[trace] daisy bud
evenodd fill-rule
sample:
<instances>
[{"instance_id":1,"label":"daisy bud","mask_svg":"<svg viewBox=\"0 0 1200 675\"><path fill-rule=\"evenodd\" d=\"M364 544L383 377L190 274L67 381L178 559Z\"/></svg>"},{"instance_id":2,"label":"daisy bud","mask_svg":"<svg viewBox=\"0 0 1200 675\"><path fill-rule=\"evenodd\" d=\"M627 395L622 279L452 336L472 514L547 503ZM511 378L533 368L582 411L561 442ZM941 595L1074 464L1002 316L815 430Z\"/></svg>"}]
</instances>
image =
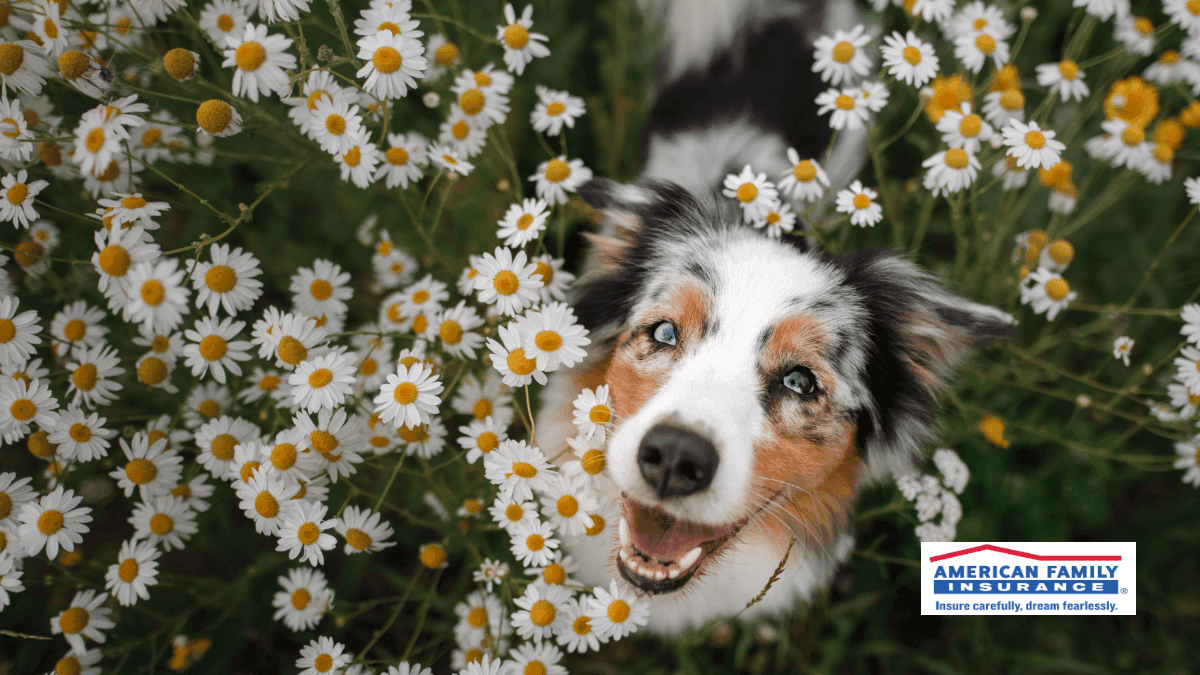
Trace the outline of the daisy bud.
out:
<instances>
[{"instance_id":1,"label":"daisy bud","mask_svg":"<svg viewBox=\"0 0 1200 675\"><path fill-rule=\"evenodd\" d=\"M180 82L186 81L194 75L199 61L199 55L183 48L173 48L163 58L164 70L173 78Z\"/></svg>"},{"instance_id":2,"label":"daisy bud","mask_svg":"<svg viewBox=\"0 0 1200 675\"><path fill-rule=\"evenodd\" d=\"M227 103L216 99L211 99L199 105L196 115L196 119L200 129L214 136L230 136L238 133L241 129L242 118L234 108Z\"/></svg>"},{"instance_id":3,"label":"daisy bud","mask_svg":"<svg viewBox=\"0 0 1200 675\"><path fill-rule=\"evenodd\" d=\"M1032 7L1026 7L1021 10L1020 15L1022 20L1027 21L1032 21L1037 18L1038 12L1036 8Z\"/></svg>"}]
</instances>

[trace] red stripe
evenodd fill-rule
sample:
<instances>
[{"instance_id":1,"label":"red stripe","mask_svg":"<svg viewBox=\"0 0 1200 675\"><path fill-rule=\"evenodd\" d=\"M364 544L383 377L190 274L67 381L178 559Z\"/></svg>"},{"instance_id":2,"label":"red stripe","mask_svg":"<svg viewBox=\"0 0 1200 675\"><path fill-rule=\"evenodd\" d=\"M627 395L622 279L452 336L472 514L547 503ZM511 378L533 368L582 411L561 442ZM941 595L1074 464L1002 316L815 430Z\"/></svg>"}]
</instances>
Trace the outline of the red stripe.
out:
<instances>
[{"instance_id":1,"label":"red stripe","mask_svg":"<svg viewBox=\"0 0 1200 675\"><path fill-rule=\"evenodd\" d=\"M982 551L988 550L1040 561L1119 561L1123 558L1119 555L1072 556L1054 556L1034 554L996 546L989 544L983 545L951 553L930 557L930 563Z\"/></svg>"}]
</instances>

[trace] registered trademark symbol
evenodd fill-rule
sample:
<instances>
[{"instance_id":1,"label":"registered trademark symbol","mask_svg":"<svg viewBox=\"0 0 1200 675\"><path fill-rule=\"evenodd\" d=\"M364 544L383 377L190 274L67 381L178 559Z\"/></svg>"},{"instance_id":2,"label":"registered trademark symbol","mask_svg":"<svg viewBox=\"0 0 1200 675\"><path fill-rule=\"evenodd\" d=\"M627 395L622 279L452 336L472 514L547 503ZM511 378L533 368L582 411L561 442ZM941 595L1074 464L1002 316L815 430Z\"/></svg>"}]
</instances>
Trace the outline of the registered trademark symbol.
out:
<instances>
[{"instance_id":1,"label":"registered trademark symbol","mask_svg":"<svg viewBox=\"0 0 1200 675\"><path fill-rule=\"evenodd\" d=\"M1122 588L1121 591L1122 594L1128 594L1128 588Z\"/></svg>"}]
</instances>

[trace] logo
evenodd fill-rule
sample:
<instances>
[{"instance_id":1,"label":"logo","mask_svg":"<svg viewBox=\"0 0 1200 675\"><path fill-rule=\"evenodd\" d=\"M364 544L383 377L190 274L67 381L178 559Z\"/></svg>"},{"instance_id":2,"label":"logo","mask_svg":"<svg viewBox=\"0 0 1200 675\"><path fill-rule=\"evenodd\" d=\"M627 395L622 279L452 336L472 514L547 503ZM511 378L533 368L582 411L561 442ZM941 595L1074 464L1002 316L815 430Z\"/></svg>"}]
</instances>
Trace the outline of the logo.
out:
<instances>
[{"instance_id":1,"label":"logo","mask_svg":"<svg viewBox=\"0 0 1200 675\"><path fill-rule=\"evenodd\" d=\"M922 542L921 601L923 615L948 615L1103 614L1136 615L1136 542L1036 542L1004 543Z\"/></svg>"}]
</instances>

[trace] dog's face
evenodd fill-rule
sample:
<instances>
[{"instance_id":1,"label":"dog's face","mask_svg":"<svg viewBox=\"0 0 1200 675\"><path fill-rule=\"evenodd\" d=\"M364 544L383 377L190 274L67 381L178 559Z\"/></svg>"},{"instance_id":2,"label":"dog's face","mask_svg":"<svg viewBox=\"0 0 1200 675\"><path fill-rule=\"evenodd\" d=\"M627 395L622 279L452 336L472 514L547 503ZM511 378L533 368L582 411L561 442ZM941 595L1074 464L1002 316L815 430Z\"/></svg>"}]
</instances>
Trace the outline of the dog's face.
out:
<instances>
[{"instance_id":1,"label":"dog's face","mask_svg":"<svg viewBox=\"0 0 1200 675\"><path fill-rule=\"evenodd\" d=\"M606 375L617 420L607 451L610 472L622 496L615 555L617 571L630 583L649 593L667 593L684 588L730 549L751 538L779 543L780 554L794 536L821 545L843 528L859 484L915 461L932 431L935 393L950 370L976 343L1005 334L1011 319L999 311L950 296L914 266L881 251L837 257L811 253L743 226L737 209L718 199L705 203L673 185L624 186L597 179L580 193L619 228L611 238L597 238L597 250L576 303L581 318L611 353Z\"/></svg>"}]
</instances>

